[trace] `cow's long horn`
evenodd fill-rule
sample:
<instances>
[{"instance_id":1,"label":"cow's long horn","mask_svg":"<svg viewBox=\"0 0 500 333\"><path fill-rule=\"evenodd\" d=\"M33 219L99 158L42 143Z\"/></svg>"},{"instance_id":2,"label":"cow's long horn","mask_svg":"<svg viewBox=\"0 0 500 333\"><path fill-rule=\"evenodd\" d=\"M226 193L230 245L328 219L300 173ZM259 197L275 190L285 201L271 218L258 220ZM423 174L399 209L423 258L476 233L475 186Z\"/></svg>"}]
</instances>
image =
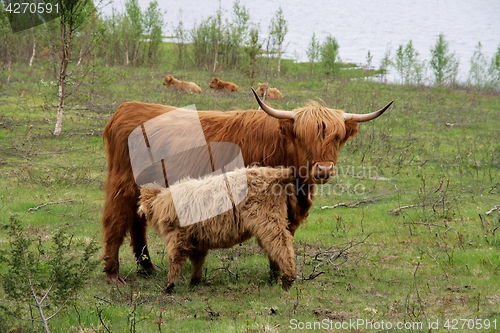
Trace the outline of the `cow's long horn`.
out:
<instances>
[{"instance_id":1,"label":"cow's long horn","mask_svg":"<svg viewBox=\"0 0 500 333\"><path fill-rule=\"evenodd\" d=\"M258 103L262 109L264 111L271 116L280 119L293 119L295 115L296 114L292 111L282 110L278 110L270 107L263 102L259 97L254 89L252 87L252 91Z\"/></svg>"},{"instance_id":2,"label":"cow's long horn","mask_svg":"<svg viewBox=\"0 0 500 333\"><path fill-rule=\"evenodd\" d=\"M344 113L344 119L347 120L351 119L356 121L359 122L366 122L374 119L378 117L384 113L393 103L395 101L391 101L385 106L379 110L376 111L368 114L360 114Z\"/></svg>"}]
</instances>

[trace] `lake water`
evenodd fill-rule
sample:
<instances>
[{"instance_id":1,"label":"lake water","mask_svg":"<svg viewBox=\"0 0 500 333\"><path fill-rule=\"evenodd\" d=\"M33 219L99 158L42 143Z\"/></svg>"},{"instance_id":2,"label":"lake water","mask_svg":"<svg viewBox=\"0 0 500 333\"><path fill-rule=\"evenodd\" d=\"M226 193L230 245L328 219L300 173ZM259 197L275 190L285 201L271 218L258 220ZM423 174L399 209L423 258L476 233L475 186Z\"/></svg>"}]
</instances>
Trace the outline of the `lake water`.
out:
<instances>
[{"instance_id":1,"label":"lake water","mask_svg":"<svg viewBox=\"0 0 500 333\"><path fill-rule=\"evenodd\" d=\"M368 50L373 57L372 66L379 68L382 59L389 48L393 57L399 45L406 45L411 39L422 60L430 60L430 48L435 44L439 34L443 32L451 51L456 53L460 62L459 80L466 81L470 67L470 60L478 43L482 43L482 51L488 60L494 55L500 45L500 0L420 0L416 1L400 0L334 0L290 1L243 0L239 1L249 9L251 21L260 24L261 37L267 37L269 23L281 4L289 30L285 38L286 50L285 57L301 61L307 61L306 50L314 32L321 43L329 33L338 40L340 46L339 53L342 61L366 65ZM179 22L179 9L185 27L189 29L202 20L215 13L219 6L226 11L226 18L231 15L233 0L208 1L202 0L165 1L159 0L160 7L168 12L165 18L167 25L166 34L173 34L173 29ZM114 5L120 12L124 10L123 0L115 0ZM150 0L139 0L141 7L145 10ZM111 12L109 6L103 10L106 14Z\"/></svg>"}]
</instances>

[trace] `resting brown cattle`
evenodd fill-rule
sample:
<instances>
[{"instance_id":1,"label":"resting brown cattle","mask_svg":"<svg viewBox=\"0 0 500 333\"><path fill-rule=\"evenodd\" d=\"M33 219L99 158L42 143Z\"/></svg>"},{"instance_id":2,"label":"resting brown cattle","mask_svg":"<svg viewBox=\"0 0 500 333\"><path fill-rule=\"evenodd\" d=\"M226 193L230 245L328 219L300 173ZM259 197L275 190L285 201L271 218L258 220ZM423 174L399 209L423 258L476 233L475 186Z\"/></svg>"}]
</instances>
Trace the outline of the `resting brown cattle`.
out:
<instances>
[{"instance_id":1,"label":"resting brown cattle","mask_svg":"<svg viewBox=\"0 0 500 333\"><path fill-rule=\"evenodd\" d=\"M254 236L269 259L272 279L276 279L282 273L282 288L288 291L296 276L294 257L293 238L295 230L301 225L307 214L299 205L296 195L294 170L290 168L276 168L257 167L237 169L225 174L190 180L164 188L149 184L142 187L138 212L140 216L145 216L148 222L162 237L166 245L169 265L167 279L164 286L164 292L171 292L188 257L192 263L191 284L198 284L202 277L202 268L209 249L228 248L245 241ZM247 193L245 198L231 209L200 222L184 226L178 219L176 202L173 198L174 195L189 201L189 207L194 218L200 213L206 210L218 210L219 199L212 200L213 197L227 192L226 181L238 191ZM207 202L211 203L211 207L206 207Z\"/></svg>"},{"instance_id":2,"label":"resting brown cattle","mask_svg":"<svg viewBox=\"0 0 500 333\"><path fill-rule=\"evenodd\" d=\"M164 85L170 90L178 91L182 91L196 93L201 93L202 91L200 87L195 83L193 82L189 82L178 80L171 75L166 75L163 81L163 85Z\"/></svg>"},{"instance_id":3,"label":"resting brown cattle","mask_svg":"<svg viewBox=\"0 0 500 333\"><path fill-rule=\"evenodd\" d=\"M293 111L276 110L264 104L255 94L262 110L230 111L226 112L214 111L199 111L198 114L207 142L231 142L240 146L245 165L257 163L262 166L283 166L296 168L299 181L303 185L298 197L303 206L312 204L311 195L315 184L327 182L333 174L339 150L349 138L355 135L358 129L358 122L368 121L381 115L392 103L381 109L372 113L363 115L346 113L340 110L331 109L314 102ZM145 273L151 273L156 269L150 259L147 247L145 220L137 216L137 204L140 190L135 181L129 155L128 138L133 130L147 121L177 108L170 106L132 102L128 102L120 105L108 122L103 132L107 157L107 178L105 184L106 195L102 219L105 268L108 281L119 283L125 282L119 275L119 249L128 233L131 238L131 243L136 259L142 266Z\"/></svg>"},{"instance_id":4,"label":"resting brown cattle","mask_svg":"<svg viewBox=\"0 0 500 333\"><path fill-rule=\"evenodd\" d=\"M225 91L230 92L237 92L239 91L239 87L235 84L231 82L227 81L223 81L218 78L219 77L214 77L211 81L209 85L210 88L217 90Z\"/></svg>"},{"instance_id":5,"label":"resting brown cattle","mask_svg":"<svg viewBox=\"0 0 500 333\"><path fill-rule=\"evenodd\" d=\"M283 95L277 88L269 87L269 85L266 81L266 83L259 83L259 86L256 92L260 97L264 97L264 93L265 95L265 99L268 100L279 100L284 99Z\"/></svg>"}]
</instances>

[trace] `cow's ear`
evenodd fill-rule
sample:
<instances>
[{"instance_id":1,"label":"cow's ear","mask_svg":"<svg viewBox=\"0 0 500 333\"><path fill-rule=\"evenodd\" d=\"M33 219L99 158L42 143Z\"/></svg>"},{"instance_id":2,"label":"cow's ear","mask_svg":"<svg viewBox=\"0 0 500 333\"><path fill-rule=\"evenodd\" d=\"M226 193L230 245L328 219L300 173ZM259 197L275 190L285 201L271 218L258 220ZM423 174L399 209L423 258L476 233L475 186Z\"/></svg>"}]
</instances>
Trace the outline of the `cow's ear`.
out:
<instances>
[{"instance_id":1,"label":"cow's ear","mask_svg":"<svg viewBox=\"0 0 500 333\"><path fill-rule=\"evenodd\" d=\"M355 136L357 134L358 130L358 122L354 120L350 119L345 121L346 135L343 140L342 143L343 144L350 138Z\"/></svg>"},{"instance_id":2,"label":"cow's ear","mask_svg":"<svg viewBox=\"0 0 500 333\"><path fill-rule=\"evenodd\" d=\"M291 119L280 119L279 121L281 133L290 139L292 139L294 138L293 127L294 121Z\"/></svg>"}]
</instances>

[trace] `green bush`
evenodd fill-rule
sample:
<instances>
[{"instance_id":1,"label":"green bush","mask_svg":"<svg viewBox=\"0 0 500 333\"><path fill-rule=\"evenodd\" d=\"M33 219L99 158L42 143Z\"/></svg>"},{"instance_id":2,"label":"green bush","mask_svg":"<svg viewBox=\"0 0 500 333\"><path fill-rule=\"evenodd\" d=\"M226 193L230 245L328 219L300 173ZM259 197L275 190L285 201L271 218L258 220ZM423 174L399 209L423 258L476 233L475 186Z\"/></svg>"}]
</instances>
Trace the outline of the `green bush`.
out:
<instances>
[{"instance_id":1,"label":"green bush","mask_svg":"<svg viewBox=\"0 0 500 333\"><path fill-rule=\"evenodd\" d=\"M31 321L33 325L40 322L44 327L45 331L49 333L48 321L53 318L69 303L74 300L78 292L85 286L88 276L96 268L98 261L94 258L97 251L97 242L93 239L87 242L74 240L73 236L69 236L61 230L56 231L52 237L52 242L43 241L42 237L24 228L20 222L15 217L11 217L9 224L4 227L9 237L9 249L0 252L0 261L6 265L6 272L1 277L6 299L16 305L13 311L8 311L7 314L21 321Z\"/></svg>"},{"instance_id":2,"label":"green bush","mask_svg":"<svg viewBox=\"0 0 500 333\"><path fill-rule=\"evenodd\" d=\"M444 35L440 34L436 43L431 49L431 53L432 57L429 63L431 68L434 75L434 83L437 85L449 85L455 83L458 73L459 63L456 57L455 53L450 52L448 43L445 39Z\"/></svg>"}]
</instances>

